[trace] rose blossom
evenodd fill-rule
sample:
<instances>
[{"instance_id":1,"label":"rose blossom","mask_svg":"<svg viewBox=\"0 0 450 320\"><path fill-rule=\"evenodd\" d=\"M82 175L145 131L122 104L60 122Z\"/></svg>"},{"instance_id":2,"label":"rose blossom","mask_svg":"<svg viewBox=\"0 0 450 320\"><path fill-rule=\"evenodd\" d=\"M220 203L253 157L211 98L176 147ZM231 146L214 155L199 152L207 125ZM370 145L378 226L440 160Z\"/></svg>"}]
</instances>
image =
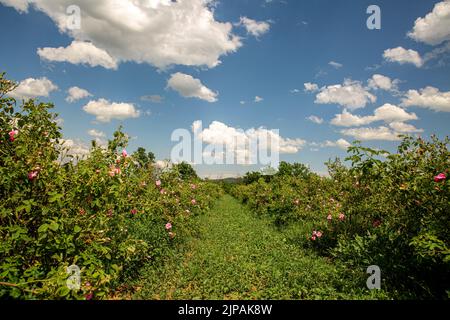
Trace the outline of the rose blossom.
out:
<instances>
[{"instance_id":1,"label":"rose blossom","mask_svg":"<svg viewBox=\"0 0 450 320\"><path fill-rule=\"evenodd\" d=\"M19 130L13 130L9 132L10 141L13 142L14 142L15 138L15 136L17 136L19 132L17 131Z\"/></svg>"},{"instance_id":2,"label":"rose blossom","mask_svg":"<svg viewBox=\"0 0 450 320\"><path fill-rule=\"evenodd\" d=\"M31 182L32 181L38 176L38 171L33 171L28 174L28 178Z\"/></svg>"},{"instance_id":3,"label":"rose blossom","mask_svg":"<svg viewBox=\"0 0 450 320\"><path fill-rule=\"evenodd\" d=\"M438 174L438 175L434 177L434 181L436 182L440 182L445 180L446 179L446 175L443 173L442 173Z\"/></svg>"}]
</instances>

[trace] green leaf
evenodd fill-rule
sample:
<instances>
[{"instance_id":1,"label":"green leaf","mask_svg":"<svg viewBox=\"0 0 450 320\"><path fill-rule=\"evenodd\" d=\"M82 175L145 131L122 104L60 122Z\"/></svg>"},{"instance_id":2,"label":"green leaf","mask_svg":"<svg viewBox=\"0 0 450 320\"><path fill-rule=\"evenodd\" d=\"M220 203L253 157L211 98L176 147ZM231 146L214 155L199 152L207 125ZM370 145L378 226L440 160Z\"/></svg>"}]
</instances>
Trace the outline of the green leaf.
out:
<instances>
[{"instance_id":1,"label":"green leaf","mask_svg":"<svg viewBox=\"0 0 450 320\"><path fill-rule=\"evenodd\" d=\"M59 224L55 222L52 222L49 226L49 228L53 231L57 231L59 227Z\"/></svg>"}]
</instances>

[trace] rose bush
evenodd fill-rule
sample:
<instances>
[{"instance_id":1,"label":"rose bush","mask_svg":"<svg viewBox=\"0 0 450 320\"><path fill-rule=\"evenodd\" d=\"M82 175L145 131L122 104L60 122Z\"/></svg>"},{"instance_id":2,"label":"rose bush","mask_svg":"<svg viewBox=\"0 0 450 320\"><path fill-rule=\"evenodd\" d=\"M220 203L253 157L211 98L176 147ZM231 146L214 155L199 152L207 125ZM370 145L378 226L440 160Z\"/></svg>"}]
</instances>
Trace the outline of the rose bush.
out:
<instances>
[{"instance_id":1,"label":"rose bush","mask_svg":"<svg viewBox=\"0 0 450 320\"><path fill-rule=\"evenodd\" d=\"M349 149L348 162L352 164L346 167L339 159L328 163L329 177L325 178L309 173L299 177L277 174L270 179L264 178L231 188L231 193L247 204L257 213L270 216L276 224L281 226L293 223L303 223L310 226L308 232L302 235L302 245L313 248L330 258L341 260L352 269L364 270L370 265L378 265L382 270L384 282L388 289L403 297L431 297L444 298L448 296L450 269L450 183L448 177L450 166L449 139L439 140L433 136L429 141L419 138L405 137L395 154L363 147L357 143Z\"/></svg>"},{"instance_id":2,"label":"rose bush","mask_svg":"<svg viewBox=\"0 0 450 320\"><path fill-rule=\"evenodd\" d=\"M127 136L119 129L105 149L94 144L88 156L81 158L72 154L70 149L65 146L61 131L56 122L57 115L50 112L51 104L26 101L18 108L14 99L6 96L16 85L0 74L0 281L0 297L39 299L107 299L126 278L135 276L142 264L152 264L156 267L161 257L185 238L186 234L192 232L191 217L206 211L220 194L220 189L216 185L204 182L193 176L182 176L176 165L170 170L160 170L153 166L144 166L126 152ZM68 274L66 268L76 264L81 270L81 290L71 290L67 285Z\"/></svg>"}]
</instances>

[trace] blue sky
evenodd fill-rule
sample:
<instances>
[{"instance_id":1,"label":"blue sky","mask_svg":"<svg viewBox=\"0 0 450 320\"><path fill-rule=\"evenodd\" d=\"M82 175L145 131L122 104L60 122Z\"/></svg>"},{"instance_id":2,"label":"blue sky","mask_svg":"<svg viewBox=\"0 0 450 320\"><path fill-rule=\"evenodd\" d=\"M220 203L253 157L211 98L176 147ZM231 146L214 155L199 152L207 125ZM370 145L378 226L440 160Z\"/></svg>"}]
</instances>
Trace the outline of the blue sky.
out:
<instances>
[{"instance_id":1,"label":"blue sky","mask_svg":"<svg viewBox=\"0 0 450 320\"><path fill-rule=\"evenodd\" d=\"M129 151L141 146L156 153L158 159L168 159L175 142L169 140L174 129L189 128L200 119L210 135L224 135L238 128L246 130L252 128L279 129L281 138L292 148L281 152L281 160L305 163L320 174L326 171L324 164L329 158L345 157L347 144L355 139L364 140L364 145L394 151L398 143L396 136L401 133L445 136L449 134L450 90L450 2L417 0L373 1L225 0L206 3L201 0L171 2L164 0L121 1L124 8L116 8L113 1L102 0L94 3L80 0L0 0L0 27L3 46L0 52L0 70L7 72L8 77L19 82L30 79L17 88L16 97L29 97L35 93L41 101L52 101L61 117L64 137L84 147L96 136L103 141L121 124L132 138ZM254 166L197 166L202 175L214 176L242 174ZM60 22L69 4L78 5L81 10L81 29L73 31ZM381 10L381 30L369 30L366 25L368 5L377 4ZM90 95L71 102L66 101L72 86L87 90ZM142 96L160 96L161 102L143 100ZM121 116L107 112L113 107ZM208 127L216 121L223 126ZM41 93L29 91L37 86ZM100 98L109 101L101 106ZM263 98L255 103L255 97Z\"/></svg>"}]
</instances>

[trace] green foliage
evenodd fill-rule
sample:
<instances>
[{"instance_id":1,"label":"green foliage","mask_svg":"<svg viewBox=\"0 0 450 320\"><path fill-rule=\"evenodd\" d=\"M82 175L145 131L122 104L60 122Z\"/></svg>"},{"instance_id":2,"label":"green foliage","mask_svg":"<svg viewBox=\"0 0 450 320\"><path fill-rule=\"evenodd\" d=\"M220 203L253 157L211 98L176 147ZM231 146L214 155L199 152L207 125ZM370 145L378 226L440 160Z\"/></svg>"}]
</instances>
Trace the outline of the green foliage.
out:
<instances>
[{"instance_id":1,"label":"green foliage","mask_svg":"<svg viewBox=\"0 0 450 320\"><path fill-rule=\"evenodd\" d=\"M308 233L300 235L299 245L316 249L321 254L344 262L351 268L363 268L373 264L381 268L385 285L399 296L411 298L446 298L450 273L449 257L450 235L450 202L449 181L450 157L447 137L442 142L433 136L429 142L419 138L405 137L395 154L363 147L358 142L349 149L349 156L346 160L352 164L348 169L339 159L328 163L330 178L324 178L309 174L294 176L284 164L280 174L269 183L261 179L248 185L235 186L231 193L246 203L259 215L269 216L278 225L288 225L302 222L311 226Z\"/></svg>"},{"instance_id":2,"label":"green foliage","mask_svg":"<svg viewBox=\"0 0 450 320\"><path fill-rule=\"evenodd\" d=\"M144 286L134 297L140 299L247 299L251 300L266 299L381 299L386 298L385 292L369 292L365 287L365 278L362 282L356 275L352 279L342 276L345 270L342 265L328 263L327 259L287 241L285 235L273 227L269 219L257 219L233 198L226 196L220 200L209 214L198 216L199 234L194 237L175 255L167 257L167 262L163 269L150 269L143 273L143 278L138 280ZM157 279L157 281L149 281L145 279ZM359 273L364 276L362 269Z\"/></svg>"},{"instance_id":3,"label":"green foliage","mask_svg":"<svg viewBox=\"0 0 450 320\"><path fill-rule=\"evenodd\" d=\"M15 86L1 75L0 80L0 220L0 297L40 299L100 299L109 298L118 285L129 277L134 277L143 264L151 264L156 268L160 257L173 250L192 229L191 217L206 212L220 193L218 186L198 181L193 188L192 182L172 178L169 172L158 177L162 182L159 188L155 183L155 172L151 166L145 167L138 165L122 151L127 145L127 135L119 129L105 149L94 145L88 157L81 158L72 155L64 145L60 129L55 122L57 115L50 112L52 105L28 100L18 109L14 99L4 97ZM71 265L77 265L81 270L81 290L71 290L65 285L69 275L65 269ZM166 230L165 225L170 221L173 229Z\"/></svg>"},{"instance_id":4,"label":"green foliage","mask_svg":"<svg viewBox=\"0 0 450 320\"><path fill-rule=\"evenodd\" d=\"M145 148L139 147L136 152L134 152L132 156L134 160L138 162L140 166L144 168L148 168L149 166L155 162L155 156L153 152L147 152Z\"/></svg>"},{"instance_id":5,"label":"green foliage","mask_svg":"<svg viewBox=\"0 0 450 320\"><path fill-rule=\"evenodd\" d=\"M186 181L189 180L193 180L198 179L198 178L197 174L193 168L189 163L183 162L182 163L176 164L174 165L173 170L178 173L179 178Z\"/></svg>"},{"instance_id":6,"label":"green foliage","mask_svg":"<svg viewBox=\"0 0 450 320\"><path fill-rule=\"evenodd\" d=\"M292 164L282 161L279 165L277 176L284 177L294 177L298 178L307 179L311 174L311 172L309 168L303 164L299 163L294 163Z\"/></svg>"}]
</instances>

